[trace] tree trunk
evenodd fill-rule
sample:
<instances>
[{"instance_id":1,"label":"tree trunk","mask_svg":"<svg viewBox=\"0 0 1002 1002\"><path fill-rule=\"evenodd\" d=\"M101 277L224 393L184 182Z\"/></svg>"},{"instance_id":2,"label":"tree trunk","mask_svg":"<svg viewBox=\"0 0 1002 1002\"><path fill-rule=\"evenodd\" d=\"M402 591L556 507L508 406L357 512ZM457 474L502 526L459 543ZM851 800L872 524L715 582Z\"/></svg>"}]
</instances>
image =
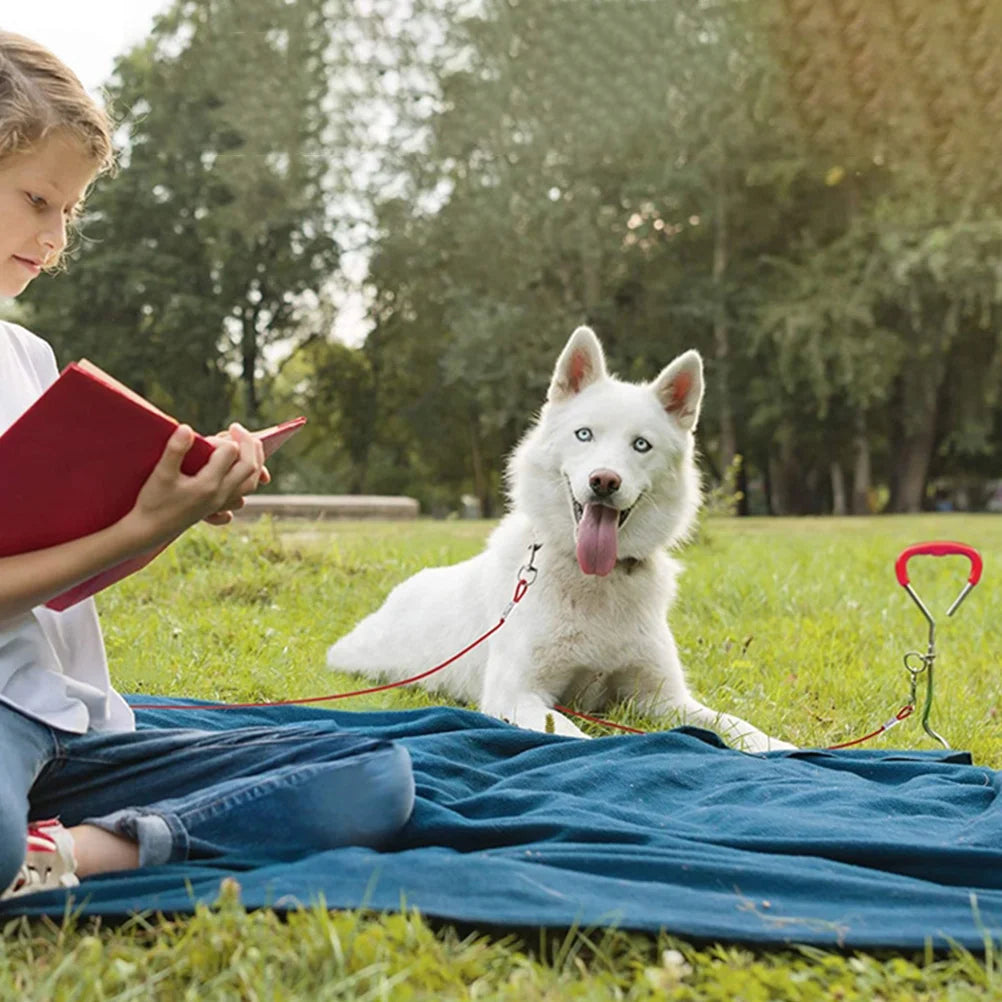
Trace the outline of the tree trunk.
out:
<instances>
[{"instance_id":1,"label":"tree trunk","mask_svg":"<svg viewBox=\"0 0 1002 1002\"><path fill-rule=\"evenodd\" d=\"M716 367L716 392L720 401L719 423L718 462L722 475L726 476L736 453L736 437L729 385L730 381L729 332L726 309L724 281L728 265L727 197L724 171L722 167L718 173L715 203L714 240L712 275L715 297L714 343Z\"/></svg>"},{"instance_id":2,"label":"tree trunk","mask_svg":"<svg viewBox=\"0 0 1002 1002\"><path fill-rule=\"evenodd\" d=\"M744 461L744 454L742 454L742 461L738 467L737 476L737 489L739 496L736 513L739 516L748 516L750 513L749 490L749 484L747 470L747 462Z\"/></svg>"},{"instance_id":3,"label":"tree trunk","mask_svg":"<svg viewBox=\"0 0 1002 1002\"><path fill-rule=\"evenodd\" d=\"M817 513L827 504L820 482L818 469L811 466L797 447L796 434L790 423L784 422L775 428L770 452L768 477L771 513L777 515L800 515Z\"/></svg>"},{"instance_id":4,"label":"tree trunk","mask_svg":"<svg viewBox=\"0 0 1002 1002\"><path fill-rule=\"evenodd\" d=\"M843 516L847 514L845 479L841 463L833 460L830 465L830 472L832 496L832 514L838 516Z\"/></svg>"},{"instance_id":5,"label":"tree trunk","mask_svg":"<svg viewBox=\"0 0 1002 1002\"><path fill-rule=\"evenodd\" d=\"M894 463L891 473L891 494L889 510L898 513L921 512L925 493L925 488L934 447L939 406L939 388L945 366L943 361L930 358L905 370L903 381L903 405L898 408L901 424L898 432Z\"/></svg>"},{"instance_id":6,"label":"tree trunk","mask_svg":"<svg viewBox=\"0 0 1002 1002\"><path fill-rule=\"evenodd\" d=\"M793 455L792 436L788 427L783 422L775 430L769 456L769 505L772 515L783 516L796 513L796 498L798 470Z\"/></svg>"},{"instance_id":7,"label":"tree trunk","mask_svg":"<svg viewBox=\"0 0 1002 1002\"><path fill-rule=\"evenodd\" d=\"M770 515L781 516L789 514L784 463L782 457L771 450L769 457L768 466L768 496Z\"/></svg>"},{"instance_id":8,"label":"tree trunk","mask_svg":"<svg viewBox=\"0 0 1002 1002\"><path fill-rule=\"evenodd\" d=\"M241 381L243 386L244 406L244 418L249 427L256 427L258 423L259 403L257 394L256 373L256 364L258 356L258 343L256 329L257 313L254 311L249 313L245 312L243 319L241 343L242 362Z\"/></svg>"},{"instance_id":9,"label":"tree trunk","mask_svg":"<svg viewBox=\"0 0 1002 1002\"><path fill-rule=\"evenodd\" d=\"M851 502L851 512L855 515L864 515L870 513L870 497L872 486L871 459L866 427L866 414L857 411L854 432L854 459L853 484Z\"/></svg>"},{"instance_id":10,"label":"tree trunk","mask_svg":"<svg viewBox=\"0 0 1002 1002\"><path fill-rule=\"evenodd\" d=\"M349 493L356 494L367 494L366 485L368 469L368 464L367 460L360 462L357 459L352 462L349 483Z\"/></svg>"},{"instance_id":11,"label":"tree trunk","mask_svg":"<svg viewBox=\"0 0 1002 1002\"><path fill-rule=\"evenodd\" d=\"M478 434L479 423L476 415L470 415L468 426L474 487L474 493L479 500L481 516L487 517L492 508L487 479L485 472Z\"/></svg>"},{"instance_id":12,"label":"tree trunk","mask_svg":"<svg viewBox=\"0 0 1002 1002\"><path fill-rule=\"evenodd\" d=\"M778 513L774 510L773 499L772 468L772 459L771 453L766 455L765 462L760 462L760 468L762 469L766 514L772 517Z\"/></svg>"},{"instance_id":13,"label":"tree trunk","mask_svg":"<svg viewBox=\"0 0 1002 1002\"><path fill-rule=\"evenodd\" d=\"M926 483L934 440L935 413L932 413L904 437L895 463L890 510L899 513L914 513L922 510Z\"/></svg>"}]
</instances>

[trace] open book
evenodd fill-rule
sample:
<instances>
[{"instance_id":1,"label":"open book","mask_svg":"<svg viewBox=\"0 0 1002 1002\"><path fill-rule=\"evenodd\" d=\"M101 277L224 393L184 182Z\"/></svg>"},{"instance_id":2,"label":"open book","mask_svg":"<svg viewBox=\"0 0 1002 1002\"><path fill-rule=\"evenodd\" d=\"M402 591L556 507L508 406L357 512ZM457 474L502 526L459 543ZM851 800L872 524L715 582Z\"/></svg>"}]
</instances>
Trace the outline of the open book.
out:
<instances>
[{"instance_id":1,"label":"open book","mask_svg":"<svg viewBox=\"0 0 1002 1002\"><path fill-rule=\"evenodd\" d=\"M157 463L178 422L86 360L68 365L51 386L0 436L0 557L41 549L91 534L112 524L129 513L140 490ZM170 544L166 543L97 574L46 603L49 608L61 611L141 568ZM268 457L307 421L300 417L256 432ZM215 446L198 433L182 465L183 473L194 474L206 463Z\"/></svg>"}]
</instances>

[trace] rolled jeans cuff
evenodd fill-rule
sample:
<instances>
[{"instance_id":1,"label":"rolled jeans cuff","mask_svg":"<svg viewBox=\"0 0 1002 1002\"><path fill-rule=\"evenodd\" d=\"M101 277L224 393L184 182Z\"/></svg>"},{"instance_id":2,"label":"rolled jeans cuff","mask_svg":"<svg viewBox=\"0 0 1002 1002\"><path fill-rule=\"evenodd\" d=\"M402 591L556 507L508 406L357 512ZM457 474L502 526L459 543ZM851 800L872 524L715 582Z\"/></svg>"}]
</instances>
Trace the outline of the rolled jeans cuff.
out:
<instances>
[{"instance_id":1,"label":"rolled jeans cuff","mask_svg":"<svg viewBox=\"0 0 1002 1002\"><path fill-rule=\"evenodd\" d=\"M99 818L90 818L81 822L132 840L138 844L139 852L138 865L142 867L162 865L172 861L175 856L175 835L167 819L160 814L144 812L134 809L124 809ZM184 831L178 826L182 837Z\"/></svg>"}]
</instances>

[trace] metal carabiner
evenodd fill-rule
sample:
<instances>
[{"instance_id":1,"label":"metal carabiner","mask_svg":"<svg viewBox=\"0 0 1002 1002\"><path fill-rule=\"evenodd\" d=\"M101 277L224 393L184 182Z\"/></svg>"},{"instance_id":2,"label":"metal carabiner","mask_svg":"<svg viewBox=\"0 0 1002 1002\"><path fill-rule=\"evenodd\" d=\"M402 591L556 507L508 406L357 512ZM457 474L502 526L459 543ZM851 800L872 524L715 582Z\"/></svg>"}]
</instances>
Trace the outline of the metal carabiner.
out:
<instances>
[{"instance_id":1,"label":"metal carabiner","mask_svg":"<svg viewBox=\"0 0 1002 1002\"><path fill-rule=\"evenodd\" d=\"M535 555L542 548L542 544L533 543L528 546L530 553L528 563L522 566L519 570L519 578L526 580L526 585L529 586L534 583L538 574L538 568L534 565Z\"/></svg>"},{"instance_id":2,"label":"metal carabiner","mask_svg":"<svg viewBox=\"0 0 1002 1002\"><path fill-rule=\"evenodd\" d=\"M970 592L979 582L983 566L982 559L977 550L965 544L945 541L938 541L913 545L902 551L895 562L895 571L898 582L906 591L918 607L929 624L928 644L926 654L911 650L904 657L904 664L911 676L913 703L918 674L926 673L926 696L922 717L922 725L925 731L946 748L950 747L946 740L931 728L928 721L933 697L933 672L935 657L935 620L927 607L910 584L907 568L908 562L913 556L924 555L938 556L953 555L966 556L970 562L971 568L968 580L958 596L947 610L948 617L953 615ZM922 667L914 665L910 659L918 659Z\"/></svg>"}]
</instances>

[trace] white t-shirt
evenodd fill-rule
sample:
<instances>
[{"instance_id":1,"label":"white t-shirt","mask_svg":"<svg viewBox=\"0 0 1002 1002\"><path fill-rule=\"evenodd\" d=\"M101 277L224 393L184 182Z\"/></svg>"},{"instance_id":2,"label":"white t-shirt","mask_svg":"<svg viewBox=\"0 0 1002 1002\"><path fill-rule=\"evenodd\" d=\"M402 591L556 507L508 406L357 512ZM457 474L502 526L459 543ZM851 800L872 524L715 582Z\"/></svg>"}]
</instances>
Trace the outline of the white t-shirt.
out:
<instances>
[{"instance_id":1,"label":"white t-shirt","mask_svg":"<svg viewBox=\"0 0 1002 1002\"><path fill-rule=\"evenodd\" d=\"M87 599L59 613L40 606L13 620L0 622L0 701L55 728L75 733L97 730L134 730L133 712L111 686L102 635L93 599ZM0 321L0 434L7 429L59 374L54 355L48 344L22 327Z\"/></svg>"}]
</instances>

